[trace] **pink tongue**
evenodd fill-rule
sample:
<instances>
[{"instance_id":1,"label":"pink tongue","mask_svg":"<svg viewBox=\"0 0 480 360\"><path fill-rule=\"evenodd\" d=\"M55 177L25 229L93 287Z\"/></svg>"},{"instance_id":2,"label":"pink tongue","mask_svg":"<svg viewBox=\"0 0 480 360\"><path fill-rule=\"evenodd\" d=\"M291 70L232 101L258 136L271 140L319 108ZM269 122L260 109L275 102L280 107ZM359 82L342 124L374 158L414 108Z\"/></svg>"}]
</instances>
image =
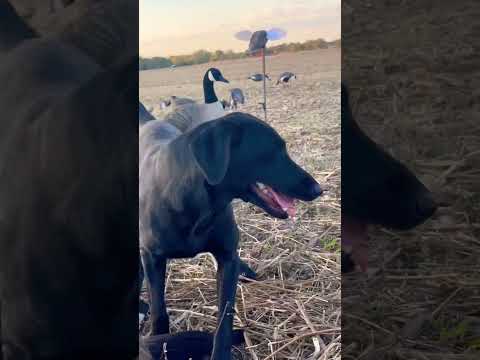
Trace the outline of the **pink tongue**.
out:
<instances>
[{"instance_id":1,"label":"pink tongue","mask_svg":"<svg viewBox=\"0 0 480 360\"><path fill-rule=\"evenodd\" d=\"M290 217L294 217L296 213L295 204L295 200L292 198L282 194L280 194L270 189L271 193L278 204L280 205L283 210L287 212Z\"/></svg>"}]
</instances>

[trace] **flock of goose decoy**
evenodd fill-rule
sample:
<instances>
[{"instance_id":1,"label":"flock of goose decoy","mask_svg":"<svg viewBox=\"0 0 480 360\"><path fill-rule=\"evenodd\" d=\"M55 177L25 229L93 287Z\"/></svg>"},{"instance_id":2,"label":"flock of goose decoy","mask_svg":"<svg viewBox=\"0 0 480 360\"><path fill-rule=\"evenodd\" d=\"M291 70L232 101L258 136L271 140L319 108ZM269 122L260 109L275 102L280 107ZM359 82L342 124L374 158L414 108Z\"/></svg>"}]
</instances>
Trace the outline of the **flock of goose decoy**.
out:
<instances>
[{"instance_id":1,"label":"flock of goose decoy","mask_svg":"<svg viewBox=\"0 0 480 360\"><path fill-rule=\"evenodd\" d=\"M285 84L289 83L290 80L295 79L297 78L295 74L291 72L284 72L279 76L277 80L276 85L281 84L279 83ZM263 81L264 75L259 73L257 73L246 78L256 82L258 82ZM267 73L264 77L268 80L271 80Z\"/></svg>"},{"instance_id":2,"label":"flock of goose decoy","mask_svg":"<svg viewBox=\"0 0 480 360\"><path fill-rule=\"evenodd\" d=\"M239 87L231 88L229 94L230 96L228 100L225 99L219 100L215 92L214 83L219 82L230 83L223 76L221 72L216 68L211 68L206 71L203 80L204 103L200 104L192 99L183 97L172 96L168 99L160 101L159 106L163 111L170 107L176 109L187 106L195 109L195 111L199 111L199 120L206 121L225 115L225 111L230 110L237 110L239 104L245 104L246 99L243 91ZM283 72L276 81L276 85L282 84L285 85L290 83L294 79L298 78L293 72ZM263 81L264 75L260 73L249 75L247 79L257 82ZM264 78L271 81L267 73Z\"/></svg>"}]
</instances>

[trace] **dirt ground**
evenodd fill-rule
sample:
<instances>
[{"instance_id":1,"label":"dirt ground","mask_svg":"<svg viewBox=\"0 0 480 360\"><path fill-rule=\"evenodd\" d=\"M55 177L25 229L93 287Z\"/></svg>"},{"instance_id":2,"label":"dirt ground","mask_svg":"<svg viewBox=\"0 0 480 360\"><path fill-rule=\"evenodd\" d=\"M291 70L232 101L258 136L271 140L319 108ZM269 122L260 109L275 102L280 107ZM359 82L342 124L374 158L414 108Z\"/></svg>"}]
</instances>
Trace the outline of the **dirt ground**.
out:
<instances>
[{"instance_id":1,"label":"dirt ground","mask_svg":"<svg viewBox=\"0 0 480 360\"><path fill-rule=\"evenodd\" d=\"M434 193L441 206L434 218L415 230L405 233L397 233L378 228L372 231L370 240L372 272L369 276L354 275L351 279L342 279L342 359L480 359L480 300L478 275L480 271L480 207L479 167L480 161L480 116L479 97L480 79L479 44L480 28L477 21L480 11L476 1L448 2L393 0L374 3L354 0L342 2L342 77L350 84L354 112L360 125L377 141L399 159L405 162Z\"/></svg>"},{"instance_id":2,"label":"dirt ground","mask_svg":"<svg viewBox=\"0 0 480 360\"><path fill-rule=\"evenodd\" d=\"M298 205L298 215L294 222L271 219L260 210L248 204L236 201L235 210L242 238L240 254L259 274L258 282L243 282L238 286L236 327L245 328L247 347L235 351L240 359L340 359L340 269L339 258L340 210L340 48L279 55L267 58L267 72L273 80L268 83L268 122L286 139L291 156L314 176L327 191L320 199L311 204L302 203ZM251 113L263 119L263 111L258 103L262 100L262 84L245 79L250 75L262 71L260 58L242 60L226 61L180 68L142 71L140 75L140 99L158 118L163 117L158 103L172 95L191 97L203 102L202 76L210 66L216 66L231 83L215 85L219 98L226 98L230 87L240 87L246 95L246 104L238 110ZM201 255L198 259L172 262L168 275L167 296L172 332L188 329L214 330L216 313L215 270L210 257ZM282 71L293 71L299 78L289 87L275 86L276 79Z\"/></svg>"}]
</instances>

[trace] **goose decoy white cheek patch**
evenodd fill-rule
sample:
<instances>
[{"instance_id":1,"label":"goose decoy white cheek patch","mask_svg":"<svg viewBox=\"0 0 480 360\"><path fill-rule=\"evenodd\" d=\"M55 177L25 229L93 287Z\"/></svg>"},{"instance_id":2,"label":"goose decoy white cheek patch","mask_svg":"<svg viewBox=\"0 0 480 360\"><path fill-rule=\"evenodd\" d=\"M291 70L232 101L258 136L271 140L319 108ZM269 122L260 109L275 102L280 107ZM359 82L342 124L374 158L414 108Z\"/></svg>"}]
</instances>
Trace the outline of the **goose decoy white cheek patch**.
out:
<instances>
[{"instance_id":1,"label":"goose decoy white cheek patch","mask_svg":"<svg viewBox=\"0 0 480 360\"><path fill-rule=\"evenodd\" d=\"M209 71L208 74L208 79L213 82L217 81L216 80L213 75L211 71Z\"/></svg>"}]
</instances>

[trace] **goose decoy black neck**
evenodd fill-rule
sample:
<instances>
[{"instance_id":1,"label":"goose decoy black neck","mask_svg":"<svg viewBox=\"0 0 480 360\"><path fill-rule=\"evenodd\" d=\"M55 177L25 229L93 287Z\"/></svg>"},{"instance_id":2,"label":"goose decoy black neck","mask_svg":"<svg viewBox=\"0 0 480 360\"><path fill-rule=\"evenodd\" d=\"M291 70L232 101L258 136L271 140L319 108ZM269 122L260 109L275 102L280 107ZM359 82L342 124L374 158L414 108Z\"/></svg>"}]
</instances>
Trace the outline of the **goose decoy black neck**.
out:
<instances>
[{"instance_id":1,"label":"goose decoy black neck","mask_svg":"<svg viewBox=\"0 0 480 360\"><path fill-rule=\"evenodd\" d=\"M225 79L219 70L215 68L211 68L206 71L203 80L204 95L205 103L208 104L218 102L218 99L215 93L214 88L214 82L218 81L226 83L230 82L226 79Z\"/></svg>"}]
</instances>

